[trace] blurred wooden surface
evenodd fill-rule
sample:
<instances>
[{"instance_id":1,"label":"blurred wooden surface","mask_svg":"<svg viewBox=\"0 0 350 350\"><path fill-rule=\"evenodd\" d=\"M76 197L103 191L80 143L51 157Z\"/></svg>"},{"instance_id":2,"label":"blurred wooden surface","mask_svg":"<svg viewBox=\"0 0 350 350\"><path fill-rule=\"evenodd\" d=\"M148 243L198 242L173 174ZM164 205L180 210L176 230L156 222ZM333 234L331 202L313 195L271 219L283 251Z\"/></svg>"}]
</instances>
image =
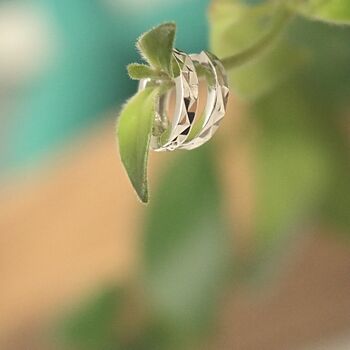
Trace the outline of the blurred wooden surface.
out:
<instances>
[{"instance_id":1,"label":"blurred wooden surface","mask_svg":"<svg viewBox=\"0 0 350 350\"><path fill-rule=\"evenodd\" d=\"M83 140L75 142L72 147L65 150L46 165L48 169L29 175L26 179L2 189L0 196L0 271L1 279L0 302L0 331L4 335L19 325L39 318L97 284L126 276L132 268L137 216L138 203L120 164L115 143L113 122Z\"/></svg>"},{"instance_id":2,"label":"blurred wooden surface","mask_svg":"<svg viewBox=\"0 0 350 350\"><path fill-rule=\"evenodd\" d=\"M221 323L218 349L223 350L235 349L244 350L285 350L304 349L305 345L321 342L329 338L341 336L350 336L350 247L340 240L323 235L318 235L304 242L303 249L295 255L292 265L283 267L283 273L277 281L270 281L274 288L264 292L259 291L260 285L256 285L253 291L245 289L236 290L234 295L229 298L228 304L224 305Z\"/></svg>"},{"instance_id":3,"label":"blurred wooden surface","mask_svg":"<svg viewBox=\"0 0 350 350\"><path fill-rule=\"evenodd\" d=\"M7 350L3 344L19 337L23 330L43 321L82 294L93 289L97 284L124 278L134 271L136 264L137 228L140 207L130 186L118 159L112 124L108 124L61 153L39 174L28 175L28 180L6 185L0 192L0 349ZM296 349L306 343L350 331L350 247L325 236L318 236L308 241L282 279L275 283L276 289L272 294L257 298L246 290L240 290L226 300L219 324L217 349L258 350ZM16 346L16 350L29 350L25 347Z\"/></svg>"}]
</instances>

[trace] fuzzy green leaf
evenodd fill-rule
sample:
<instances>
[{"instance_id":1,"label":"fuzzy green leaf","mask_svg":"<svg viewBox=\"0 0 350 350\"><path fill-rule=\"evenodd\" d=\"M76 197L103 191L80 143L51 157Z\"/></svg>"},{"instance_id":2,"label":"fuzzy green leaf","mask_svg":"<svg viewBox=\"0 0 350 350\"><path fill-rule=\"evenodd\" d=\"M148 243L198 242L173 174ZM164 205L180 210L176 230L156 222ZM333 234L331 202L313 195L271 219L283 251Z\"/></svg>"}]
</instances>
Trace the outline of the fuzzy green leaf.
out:
<instances>
[{"instance_id":1,"label":"fuzzy green leaf","mask_svg":"<svg viewBox=\"0 0 350 350\"><path fill-rule=\"evenodd\" d=\"M304 16L314 18L318 20L323 21L339 24L350 24L350 0L309 0L301 2L299 0L295 0L292 4L293 7Z\"/></svg>"},{"instance_id":2,"label":"fuzzy green leaf","mask_svg":"<svg viewBox=\"0 0 350 350\"><path fill-rule=\"evenodd\" d=\"M137 80L146 79L144 78L159 79L163 79L167 77L167 75L161 72L157 71L153 69L149 66L144 64L132 63L127 66L128 73L131 79Z\"/></svg>"},{"instance_id":3,"label":"fuzzy green leaf","mask_svg":"<svg viewBox=\"0 0 350 350\"><path fill-rule=\"evenodd\" d=\"M147 173L147 165L150 139L155 112L155 100L158 90L147 88L139 92L129 100L122 110L119 119L117 132L119 143L119 149L122 161L133 186L142 202L148 202Z\"/></svg>"},{"instance_id":4,"label":"fuzzy green leaf","mask_svg":"<svg viewBox=\"0 0 350 350\"><path fill-rule=\"evenodd\" d=\"M172 74L171 63L172 53L174 41L175 37L176 27L175 23L165 23L158 26L143 34L139 39L137 43L137 46L144 58L148 61L150 65L156 69L162 70L168 73L168 74Z\"/></svg>"}]
</instances>

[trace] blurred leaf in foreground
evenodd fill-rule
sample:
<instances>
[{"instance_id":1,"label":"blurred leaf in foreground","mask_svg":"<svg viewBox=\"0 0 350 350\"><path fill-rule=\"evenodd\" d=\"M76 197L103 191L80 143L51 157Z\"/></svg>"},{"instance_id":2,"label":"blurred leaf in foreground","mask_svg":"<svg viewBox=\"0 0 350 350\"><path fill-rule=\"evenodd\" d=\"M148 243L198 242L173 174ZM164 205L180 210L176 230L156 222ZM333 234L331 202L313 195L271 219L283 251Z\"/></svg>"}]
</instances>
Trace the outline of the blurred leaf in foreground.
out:
<instances>
[{"instance_id":1,"label":"blurred leaf in foreground","mask_svg":"<svg viewBox=\"0 0 350 350\"><path fill-rule=\"evenodd\" d=\"M300 97L307 96L304 100L308 102L313 112L309 116L311 123L309 128L310 138L319 132L324 148L324 156L328 152L330 160L329 168L330 172L330 181L327 188L327 193L320 204L321 208L320 214L322 223L330 224L344 232L350 234L350 217L349 213L350 203L350 150L349 145L350 97L350 27L344 27L332 26L318 22L311 22L303 21L292 34L294 40L301 37L303 32L301 44L308 47L313 53L313 59L298 78Z\"/></svg>"},{"instance_id":2,"label":"blurred leaf in foreground","mask_svg":"<svg viewBox=\"0 0 350 350\"><path fill-rule=\"evenodd\" d=\"M331 175L331 161L330 152L324 142L324 132L313 127L313 115L316 111L311 104L300 95L301 86L295 85L289 82L269 96L259 101L252 107L251 115L255 120L258 131L255 142L256 190L256 206L255 227L259 248L265 248L274 249L277 242L284 242L288 235L297 233L302 225L313 218L325 194ZM283 250L279 250L282 255Z\"/></svg>"},{"instance_id":3,"label":"blurred leaf in foreground","mask_svg":"<svg viewBox=\"0 0 350 350\"><path fill-rule=\"evenodd\" d=\"M328 157L329 182L327 184L326 193L317 207L319 216L322 222L330 223L337 228L350 233L349 209L350 205L350 187L349 183L350 173L349 123L350 97L350 27L341 27L329 25L319 22L301 21L291 34L292 40L298 40L303 47L308 47L312 53L312 60L298 76L298 90L301 100L309 105L309 125L308 130L310 139L319 140L323 158Z\"/></svg>"},{"instance_id":4,"label":"blurred leaf in foreground","mask_svg":"<svg viewBox=\"0 0 350 350\"><path fill-rule=\"evenodd\" d=\"M84 350L119 350L117 343L118 321L122 307L123 299L123 291L117 287L111 287L91 298L81 305L69 315L67 315L59 327L58 334L59 342L63 344L65 349Z\"/></svg>"},{"instance_id":5,"label":"blurred leaf in foreground","mask_svg":"<svg viewBox=\"0 0 350 350\"><path fill-rule=\"evenodd\" d=\"M231 1L219 0L213 3L210 13L210 19L211 29L210 42L212 50L220 57L230 56L248 48L260 40L269 33L278 20L281 13L281 2L272 0L259 3L253 7L247 4L243 1L235 0ZM272 91L294 74L298 69L307 59L307 52L293 47L282 34L282 38L276 38L275 42L262 53L253 60L229 72L230 84L231 90L243 99L253 100Z\"/></svg>"},{"instance_id":6,"label":"blurred leaf in foreground","mask_svg":"<svg viewBox=\"0 0 350 350\"><path fill-rule=\"evenodd\" d=\"M144 276L146 288L150 295L154 311L167 322L173 323L173 329L186 333L196 332L206 326L209 321L226 276L229 258L230 242L227 230L221 209L221 198L215 170L214 151L206 145L197 150L179 154L177 159L169 168L163 178L149 210L145 230L145 247L144 256L145 272Z\"/></svg>"},{"instance_id":7,"label":"blurred leaf in foreground","mask_svg":"<svg viewBox=\"0 0 350 350\"><path fill-rule=\"evenodd\" d=\"M258 5L263 3L264 2L269 1L267 0L241 0L241 2L252 6Z\"/></svg>"},{"instance_id":8,"label":"blurred leaf in foreground","mask_svg":"<svg viewBox=\"0 0 350 350\"><path fill-rule=\"evenodd\" d=\"M315 219L321 221L329 220L342 227L348 226L349 190L349 148L346 140L349 136L345 130L344 111L349 111L350 81L350 29L342 28L319 22L296 19L288 27L284 33L272 48L252 62L241 67L231 75L231 84L240 96L251 99L245 118L250 118L256 127L254 141L255 168L254 168L256 200L255 215L252 219L255 225L254 235L259 261L267 262L274 252L284 256L286 239L296 237L302 226ZM238 6L237 2L230 3L223 0L216 3L225 14L211 16L213 29L212 44L218 51L221 56L236 50L240 39L230 36L238 21L237 16L241 13L241 20L251 20L262 25L260 14L255 18L242 10L234 12L234 6ZM291 61L293 53L305 54L305 59ZM255 28L258 37L259 29L253 24L246 34ZM260 8L265 9L273 3L268 2ZM244 37L245 33L243 25L243 32L235 31Z\"/></svg>"},{"instance_id":9,"label":"blurred leaf in foreground","mask_svg":"<svg viewBox=\"0 0 350 350\"><path fill-rule=\"evenodd\" d=\"M303 1L295 0L291 1L292 7L305 16L324 21L337 24L350 24L350 0L307 0Z\"/></svg>"},{"instance_id":10,"label":"blurred leaf in foreground","mask_svg":"<svg viewBox=\"0 0 350 350\"><path fill-rule=\"evenodd\" d=\"M256 42L268 32L275 16L276 16L279 6L277 1L269 1L253 6L248 5L244 1L236 0L229 1L225 0L218 0L213 2L210 8L209 16L211 27L210 36L213 52L220 57L232 55L241 51L247 48Z\"/></svg>"}]
</instances>

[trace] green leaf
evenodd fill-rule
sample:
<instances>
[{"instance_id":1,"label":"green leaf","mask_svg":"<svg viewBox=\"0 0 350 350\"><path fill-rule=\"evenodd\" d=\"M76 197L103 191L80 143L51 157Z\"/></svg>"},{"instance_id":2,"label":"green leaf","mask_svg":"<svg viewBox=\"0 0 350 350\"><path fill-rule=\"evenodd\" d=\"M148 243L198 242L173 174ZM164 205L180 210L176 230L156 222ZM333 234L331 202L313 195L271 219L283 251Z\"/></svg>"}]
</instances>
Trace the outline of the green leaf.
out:
<instances>
[{"instance_id":1,"label":"green leaf","mask_svg":"<svg viewBox=\"0 0 350 350\"><path fill-rule=\"evenodd\" d=\"M295 0L292 5L298 12L307 17L313 18L322 21L338 24L350 24L350 4L349 0L308 0L300 2L299 0Z\"/></svg>"},{"instance_id":2,"label":"green leaf","mask_svg":"<svg viewBox=\"0 0 350 350\"><path fill-rule=\"evenodd\" d=\"M59 341L66 349L85 350L112 350L119 349L117 338L117 329L116 325L122 306L122 290L117 287L111 287L93 296L84 302L66 316L60 323L56 333Z\"/></svg>"},{"instance_id":3,"label":"green leaf","mask_svg":"<svg viewBox=\"0 0 350 350\"><path fill-rule=\"evenodd\" d=\"M146 79L144 78L149 78L157 80L164 79L168 79L169 77L165 74L156 70L153 69L149 66L144 64L132 63L127 66L128 73L130 77L131 78L135 80Z\"/></svg>"},{"instance_id":4,"label":"green leaf","mask_svg":"<svg viewBox=\"0 0 350 350\"><path fill-rule=\"evenodd\" d=\"M155 116L155 98L158 93L157 89L147 88L138 93L128 101L121 111L117 127L117 132L119 144L119 150L122 161L133 186L142 202L148 202L147 170L147 165L150 139L151 137L153 121Z\"/></svg>"},{"instance_id":5,"label":"green leaf","mask_svg":"<svg viewBox=\"0 0 350 350\"><path fill-rule=\"evenodd\" d=\"M227 228L221 212L221 198L215 171L214 152L206 146L199 149L181 154L167 171L151 204L145 228L144 277L154 311L167 322L171 322L174 328L186 333L196 332L206 326L210 320L225 280L228 266L230 245Z\"/></svg>"},{"instance_id":6,"label":"green leaf","mask_svg":"<svg viewBox=\"0 0 350 350\"><path fill-rule=\"evenodd\" d=\"M172 53L175 37L176 27L175 23L165 23L156 27L145 33L138 39L137 46L143 56L149 63L153 68L157 69L162 70L171 75L172 75L171 60L172 62Z\"/></svg>"}]
</instances>

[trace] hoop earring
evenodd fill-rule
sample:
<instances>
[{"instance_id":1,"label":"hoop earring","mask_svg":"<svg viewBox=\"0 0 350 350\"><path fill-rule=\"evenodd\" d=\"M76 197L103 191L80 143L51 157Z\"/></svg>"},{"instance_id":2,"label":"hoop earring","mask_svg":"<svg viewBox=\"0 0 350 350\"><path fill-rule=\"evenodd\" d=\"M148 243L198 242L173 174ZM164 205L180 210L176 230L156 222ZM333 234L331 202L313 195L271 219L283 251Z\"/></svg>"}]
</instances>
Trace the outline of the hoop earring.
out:
<instances>
[{"instance_id":1,"label":"hoop earring","mask_svg":"<svg viewBox=\"0 0 350 350\"><path fill-rule=\"evenodd\" d=\"M203 51L198 54L193 54L189 55L176 49L173 49L173 57L175 77L173 79L175 86L175 107L173 115L169 119L168 110L168 102L170 97L171 91L169 91L159 97L156 113L156 123L163 125L163 133L152 135L150 148L155 151L172 151L178 149L183 149L190 150L199 147L210 139L216 131L225 114L229 93L226 73L224 68L218 58L208 52ZM207 86L206 102L203 113L199 113L199 79L204 79ZM153 81L149 79L142 79L139 84L139 90L143 89Z\"/></svg>"}]
</instances>

